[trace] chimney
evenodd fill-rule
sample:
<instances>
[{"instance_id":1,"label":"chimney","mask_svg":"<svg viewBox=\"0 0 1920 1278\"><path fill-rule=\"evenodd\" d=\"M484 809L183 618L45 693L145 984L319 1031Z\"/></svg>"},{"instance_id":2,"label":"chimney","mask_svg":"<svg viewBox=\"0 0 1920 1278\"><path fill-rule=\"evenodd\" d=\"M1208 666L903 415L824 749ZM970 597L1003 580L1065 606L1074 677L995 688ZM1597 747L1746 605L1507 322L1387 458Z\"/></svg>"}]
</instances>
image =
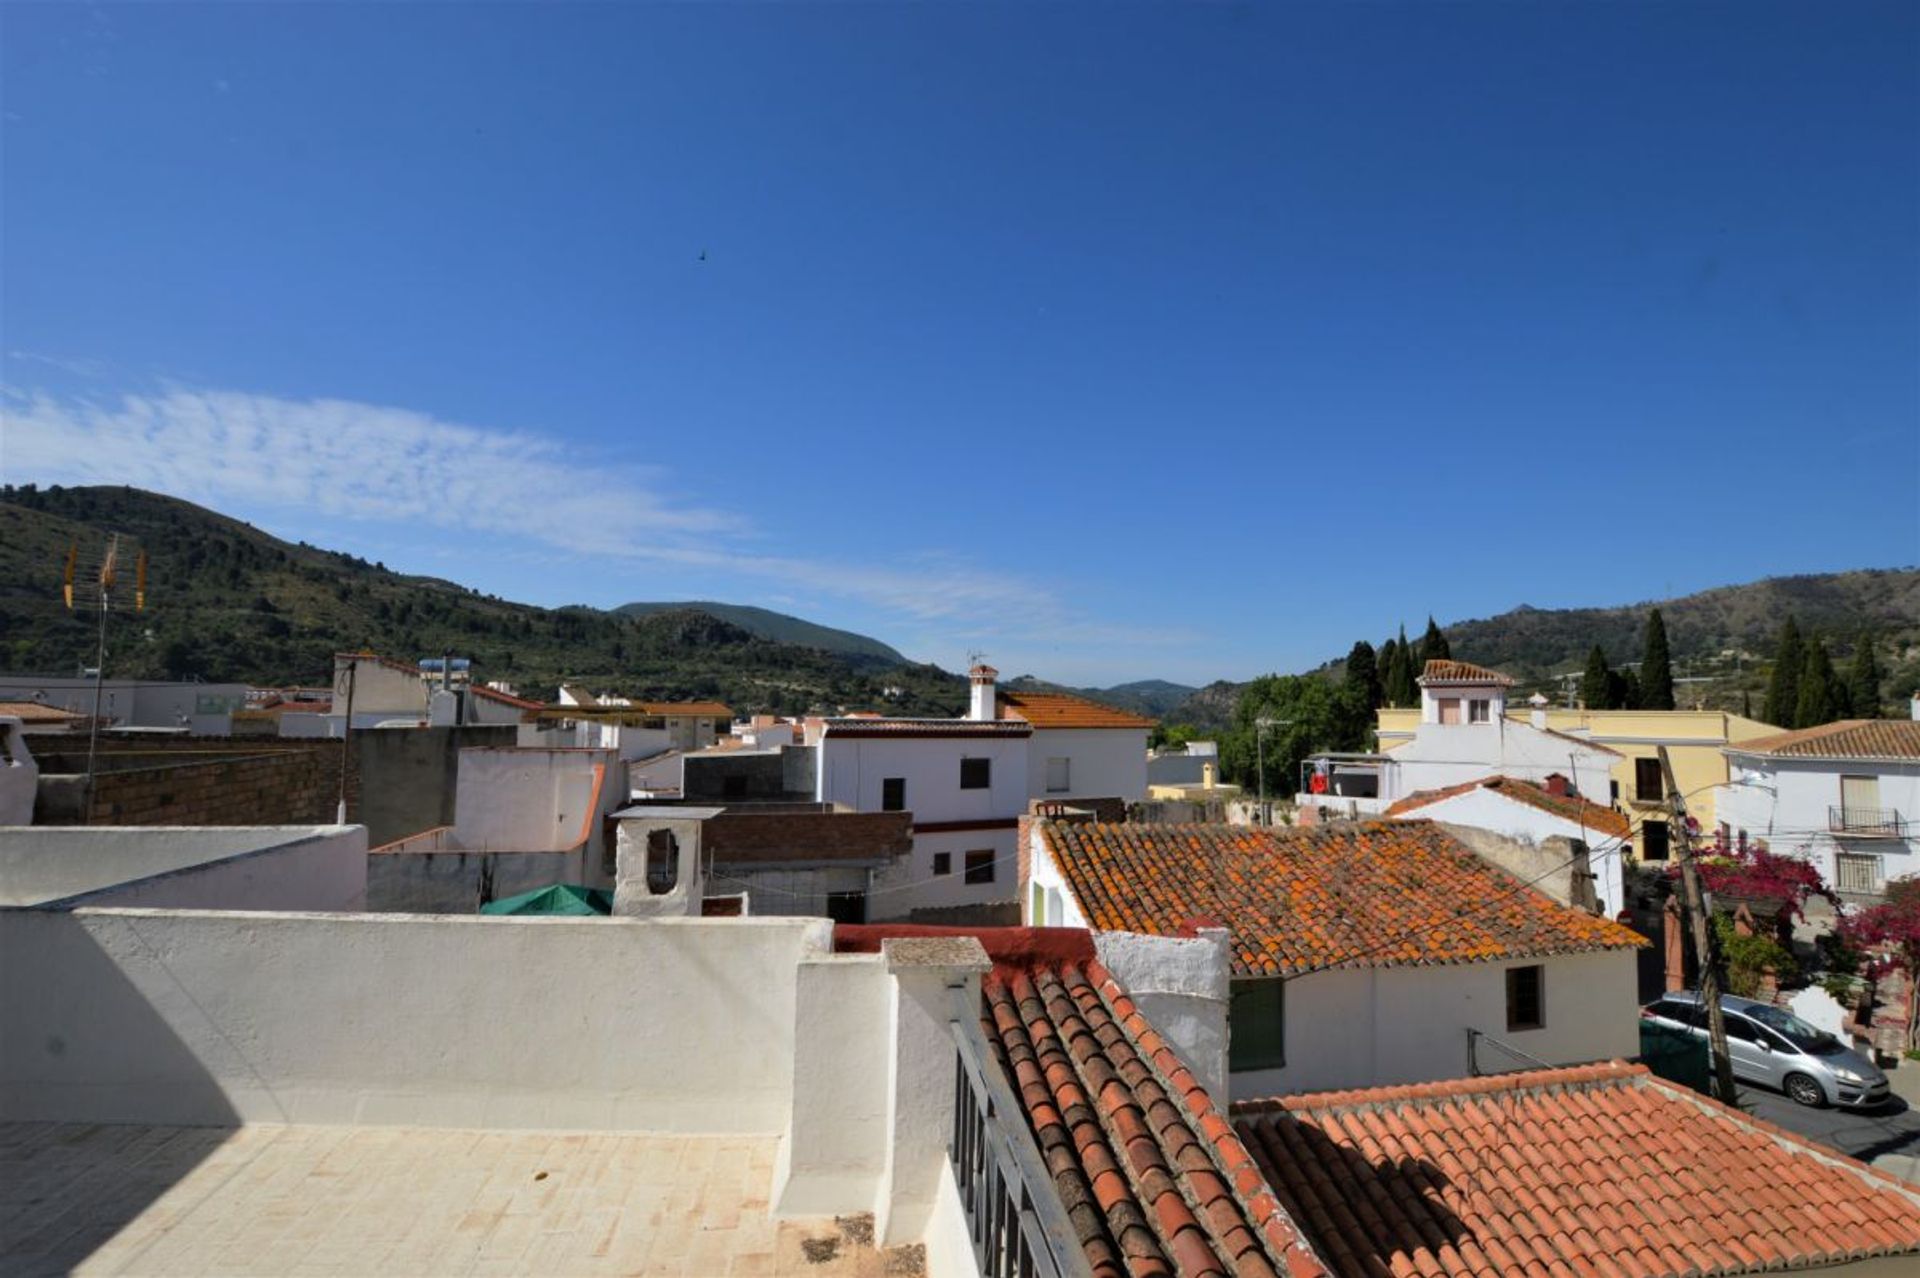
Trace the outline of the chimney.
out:
<instances>
[{"instance_id":1,"label":"chimney","mask_svg":"<svg viewBox=\"0 0 1920 1278\"><path fill-rule=\"evenodd\" d=\"M1916 691L1912 696L1910 704L1910 715L1915 720L1920 720L1920 691Z\"/></svg>"},{"instance_id":2,"label":"chimney","mask_svg":"<svg viewBox=\"0 0 1920 1278\"><path fill-rule=\"evenodd\" d=\"M1213 762L1205 762L1203 766L1203 788L1209 791L1213 790L1216 784L1215 775L1215 768Z\"/></svg>"},{"instance_id":3,"label":"chimney","mask_svg":"<svg viewBox=\"0 0 1920 1278\"><path fill-rule=\"evenodd\" d=\"M976 721L990 721L996 718L996 697L995 684L998 671L982 663L973 666L970 671L971 690L969 719Z\"/></svg>"},{"instance_id":4,"label":"chimney","mask_svg":"<svg viewBox=\"0 0 1920 1278\"><path fill-rule=\"evenodd\" d=\"M1543 783L1544 788L1548 794L1566 797L1570 792L1569 779L1559 773L1548 774Z\"/></svg>"},{"instance_id":5,"label":"chimney","mask_svg":"<svg viewBox=\"0 0 1920 1278\"><path fill-rule=\"evenodd\" d=\"M1530 724L1534 729L1543 731L1547 729L1547 714L1548 698L1537 692L1529 698L1530 712Z\"/></svg>"}]
</instances>

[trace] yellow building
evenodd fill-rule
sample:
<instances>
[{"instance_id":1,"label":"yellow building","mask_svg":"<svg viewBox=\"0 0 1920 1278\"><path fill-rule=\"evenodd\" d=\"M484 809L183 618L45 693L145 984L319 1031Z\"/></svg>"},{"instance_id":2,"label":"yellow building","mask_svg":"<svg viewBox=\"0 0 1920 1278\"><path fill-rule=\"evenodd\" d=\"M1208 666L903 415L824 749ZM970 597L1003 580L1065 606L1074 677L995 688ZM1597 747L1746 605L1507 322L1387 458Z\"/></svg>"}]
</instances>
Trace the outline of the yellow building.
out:
<instances>
[{"instance_id":1,"label":"yellow building","mask_svg":"<svg viewBox=\"0 0 1920 1278\"><path fill-rule=\"evenodd\" d=\"M1603 710L1570 709L1536 705L1531 709L1508 709L1506 719L1528 723L1534 714L1544 714L1545 728L1609 747L1623 756L1612 771L1612 799L1635 823L1633 854L1637 859L1666 860L1670 833L1662 816L1668 800L1658 761L1658 746L1665 745L1690 812L1707 838L1715 830L1714 789L1731 779L1723 746L1779 733L1779 728L1735 714L1703 710ZM1417 708L1377 710L1378 749L1385 754L1412 739L1422 712Z\"/></svg>"}]
</instances>

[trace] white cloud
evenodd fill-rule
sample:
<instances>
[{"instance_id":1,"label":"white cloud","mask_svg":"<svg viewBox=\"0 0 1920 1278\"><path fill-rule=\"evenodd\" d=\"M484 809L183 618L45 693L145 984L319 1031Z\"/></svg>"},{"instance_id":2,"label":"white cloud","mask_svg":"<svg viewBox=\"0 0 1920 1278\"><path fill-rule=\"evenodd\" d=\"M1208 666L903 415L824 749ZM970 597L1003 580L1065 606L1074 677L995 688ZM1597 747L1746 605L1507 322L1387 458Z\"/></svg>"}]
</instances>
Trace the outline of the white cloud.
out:
<instances>
[{"instance_id":1,"label":"white cloud","mask_svg":"<svg viewBox=\"0 0 1920 1278\"><path fill-rule=\"evenodd\" d=\"M751 577L761 595L771 586L839 596L952 635L952 641L1160 648L1194 641L1186 630L1116 627L1092 619L1031 580L937 553L898 557L886 564L862 564L762 553L748 521L734 513L676 498L662 473L636 467L610 468L548 436L447 422L412 410L341 400L297 400L235 391L170 388L108 400L9 391L0 402L0 476L18 482L136 485L256 518L323 517L390 521L534 543L576 563L656 565L688 569L712 578Z\"/></svg>"}]
</instances>

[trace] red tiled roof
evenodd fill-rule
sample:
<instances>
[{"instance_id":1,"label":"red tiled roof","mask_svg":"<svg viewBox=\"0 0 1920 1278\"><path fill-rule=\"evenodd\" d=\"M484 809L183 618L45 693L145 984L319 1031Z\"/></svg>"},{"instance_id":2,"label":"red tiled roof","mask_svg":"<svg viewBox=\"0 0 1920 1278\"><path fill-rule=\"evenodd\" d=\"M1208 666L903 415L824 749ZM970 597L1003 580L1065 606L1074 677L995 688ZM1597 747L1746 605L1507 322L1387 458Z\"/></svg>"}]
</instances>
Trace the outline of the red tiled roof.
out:
<instances>
[{"instance_id":1,"label":"red tiled roof","mask_svg":"<svg viewBox=\"0 0 1920 1278\"><path fill-rule=\"evenodd\" d=\"M1413 1274L1436 1278L1503 1278L1507 1275L1645 1275L1740 1274L1920 1251L1920 1200L1892 1178L1743 1113L1652 1077L1643 1066L1612 1064L1247 1102L1233 1106L1234 1126L1280 1201L1341 1278Z\"/></svg>"},{"instance_id":2,"label":"red tiled roof","mask_svg":"<svg viewBox=\"0 0 1920 1278\"><path fill-rule=\"evenodd\" d=\"M657 716L694 716L732 719L734 712L730 707L717 701L709 700L677 703L669 702L640 702L637 707L647 714Z\"/></svg>"},{"instance_id":3,"label":"red tiled roof","mask_svg":"<svg viewBox=\"0 0 1920 1278\"><path fill-rule=\"evenodd\" d=\"M1614 837L1625 837L1631 829L1629 818L1610 807L1603 807L1576 796L1552 794L1538 784L1519 778L1496 776L1461 783L1450 787L1418 792L1396 802L1386 810L1385 816L1396 817L1478 789L1483 789Z\"/></svg>"},{"instance_id":4,"label":"red tiled roof","mask_svg":"<svg viewBox=\"0 0 1920 1278\"><path fill-rule=\"evenodd\" d=\"M1232 932L1236 975L1287 976L1325 968L1448 964L1639 947L1645 939L1619 924L1562 906L1484 860L1430 821L1390 820L1295 828L1042 822L1036 824L1083 913L1097 929L1176 935L1193 918L1220 919Z\"/></svg>"},{"instance_id":5,"label":"red tiled roof","mask_svg":"<svg viewBox=\"0 0 1920 1278\"><path fill-rule=\"evenodd\" d=\"M477 682L467 684L470 691L475 695L526 710L540 710L545 708L542 703L502 692Z\"/></svg>"},{"instance_id":6,"label":"red tiled roof","mask_svg":"<svg viewBox=\"0 0 1920 1278\"><path fill-rule=\"evenodd\" d=\"M1097 959L998 966L983 980L983 1030L1024 1109L1031 1130L1095 1278L1189 1275L1306 1276L1327 1273L1266 1184L1248 1152L1204 1089Z\"/></svg>"},{"instance_id":7,"label":"red tiled roof","mask_svg":"<svg viewBox=\"0 0 1920 1278\"><path fill-rule=\"evenodd\" d=\"M27 701L0 701L0 717L18 718L24 724L72 724L77 723L87 717L79 713L39 702Z\"/></svg>"},{"instance_id":8,"label":"red tiled roof","mask_svg":"<svg viewBox=\"0 0 1920 1278\"><path fill-rule=\"evenodd\" d=\"M852 717L823 719L823 733L834 738L901 737L940 738L963 737L1016 738L1031 736L1032 725L1020 721L952 719L895 719Z\"/></svg>"},{"instance_id":9,"label":"red tiled roof","mask_svg":"<svg viewBox=\"0 0 1920 1278\"><path fill-rule=\"evenodd\" d=\"M1853 719L1726 744L1728 752L1776 757L1854 760L1911 760L1920 758L1920 720L1860 720Z\"/></svg>"},{"instance_id":10,"label":"red tiled roof","mask_svg":"<svg viewBox=\"0 0 1920 1278\"><path fill-rule=\"evenodd\" d=\"M1069 694L1052 692L1004 691L998 692L998 712L1001 719L1025 720L1036 728L1055 729L1108 728L1152 729L1157 721L1136 714Z\"/></svg>"},{"instance_id":11,"label":"red tiled roof","mask_svg":"<svg viewBox=\"0 0 1920 1278\"><path fill-rule=\"evenodd\" d=\"M1516 682L1513 678L1497 671L1467 662L1444 659L1433 659L1426 662L1422 673L1418 680L1419 684L1476 684L1493 683L1502 686L1511 686Z\"/></svg>"}]
</instances>

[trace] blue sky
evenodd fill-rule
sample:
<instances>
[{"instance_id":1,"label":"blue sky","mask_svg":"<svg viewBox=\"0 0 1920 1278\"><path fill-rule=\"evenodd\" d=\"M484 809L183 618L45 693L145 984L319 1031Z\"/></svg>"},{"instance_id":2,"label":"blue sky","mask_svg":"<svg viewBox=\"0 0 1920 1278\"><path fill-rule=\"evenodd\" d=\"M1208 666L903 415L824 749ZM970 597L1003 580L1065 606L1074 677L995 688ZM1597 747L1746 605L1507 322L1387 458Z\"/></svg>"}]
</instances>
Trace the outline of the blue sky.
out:
<instances>
[{"instance_id":1,"label":"blue sky","mask_svg":"<svg viewBox=\"0 0 1920 1278\"><path fill-rule=\"evenodd\" d=\"M270 530L541 604L699 597L758 603L868 632L953 668L978 648L1003 669L1077 682L1234 677L1305 667L1392 629L1534 606L1622 603L1774 574L1920 562L1920 10L1909 4L1258 6L14 5L0 6L2 476L9 482L138 482L212 505Z\"/></svg>"}]
</instances>

